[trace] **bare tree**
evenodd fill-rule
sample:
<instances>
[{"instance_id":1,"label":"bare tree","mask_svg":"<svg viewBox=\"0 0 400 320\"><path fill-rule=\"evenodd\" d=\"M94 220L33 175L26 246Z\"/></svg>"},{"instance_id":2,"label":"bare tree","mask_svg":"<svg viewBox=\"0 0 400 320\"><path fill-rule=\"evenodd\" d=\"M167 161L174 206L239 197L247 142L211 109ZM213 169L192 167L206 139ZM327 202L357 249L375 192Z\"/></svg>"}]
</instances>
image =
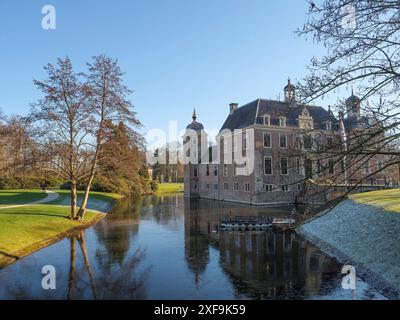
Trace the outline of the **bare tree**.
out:
<instances>
[{"instance_id":1,"label":"bare tree","mask_svg":"<svg viewBox=\"0 0 400 320\"><path fill-rule=\"evenodd\" d=\"M322 157L333 159L334 166L343 164L341 170L337 170L341 175L353 180L353 187L361 184L369 178L386 170L397 168L400 161L399 136L400 112L399 104L400 99L400 84L399 80L400 66L400 3L396 0L324 0L319 2L310 1L309 18L302 30L298 30L299 35L307 38L311 37L316 43L324 45L327 50L326 55L321 58L313 58L309 67L309 73L298 85L301 102L308 103L329 94L334 94L344 89L355 88L360 99L354 96L352 101L338 101L336 108L340 115L340 122L345 123L344 118L352 117L353 108L352 103L361 105L360 113L354 117L364 125L355 126L347 125L345 132L335 143L326 144L318 150L309 151ZM385 161L382 165L370 166L368 162L377 157L385 157ZM331 179L335 178L334 170L321 166L318 171L330 171ZM359 171L364 169L364 174L360 176Z\"/></svg>"},{"instance_id":2,"label":"bare tree","mask_svg":"<svg viewBox=\"0 0 400 320\"><path fill-rule=\"evenodd\" d=\"M105 131L107 122L122 123L128 127L135 128L141 125L136 116L133 106L128 97L132 92L123 83L123 73L120 68L117 61L110 58L104 55L93 57L93 62L88 64L87 85L91 89L90 106L90 111L92 115L91 127L94 128L93 134L95 138L93 154L90 165L89 176L86 183L85 193L83 199L78 215L80 220L84 218L87 204L94 177L98 171L99 157L101 153L101 148L105 141Z\"/></svg>"},{"instance_id":3,"label":"bare tree","mask_svg":"<svg viewBox=\"0 0 400 320\"><path fill-rule=\"evenodd\" d=\"M76 219L77 197L77 182L83 178L86 160L89 156L86 151L90 129L90 114L88 104L90 91L82 79L82 75L74 72L70 58L58 59L56 66L49 64L44 67L48 77L44 81L34 80L34 83L44 96L32 106L31 118L36 122L36 136L42 151L40 160L47 165L45 169L56 173L70 184L71 202L70 219Z\"/></svg>"}]
</instances>

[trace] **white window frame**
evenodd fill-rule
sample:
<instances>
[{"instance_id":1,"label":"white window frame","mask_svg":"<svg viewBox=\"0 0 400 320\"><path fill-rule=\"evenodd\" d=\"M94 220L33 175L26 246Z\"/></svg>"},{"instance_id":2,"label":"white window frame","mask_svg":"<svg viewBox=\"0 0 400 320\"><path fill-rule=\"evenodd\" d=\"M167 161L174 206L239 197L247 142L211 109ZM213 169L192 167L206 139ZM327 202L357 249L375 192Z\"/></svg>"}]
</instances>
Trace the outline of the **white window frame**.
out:
<instances>
[{"instance_id":1,"label":"white window frame","mask_svg":"<svg viewBox=\"0 0 400 320\"><path fill-rule=\"evenodd\" d=\"M279 133L279 145L280 149L287 149L288 147L288 138L286 133ZM281 146L281 136L285 136L285 142L286 146L284 147Z\"/></svg>"},{"instance_id":2,"label":"white window frame","mask_svg":"<svg viewBox=\"0 0 400 320\"><path fill-rule=\"evenodd\" d=\"M377 160L377 170L380 171L384 168L384 160L380 159L381 160Z\"/></svg>"},{"instance_id":3,"label":"white window frame","mask_svg":"<svg viewBox=\"0 0 400 320\"><path fill-rule=\"evenodd\" d=\"M366 174L370 174L371 170L370 169L370 160L366 160L368 161L364 162L363 167L363 173Z\"/></svg>"},{"instance_id":4,"label":"white window frame","mask_svg":"<svg viewBox=\"0 0 400 320\"><path fill-rule=\"evenodd\" d=\"M265 156L264 159L263 169L265 177L266 176L272 176L273 174L273 160L271 156ZM265 161L266 159L270 159L271 161L271 174L267 174L266 171Z\"/></svg>"},{"instance_id":5,"label":"white window frame","mask_svg":"<svg viewBox=\"0 0 400 320\"><path fill-rule=\"evenodd\" d=\"M273 185L271 184L265 184L264 189L266 192L272 192L273 190Z\"/></svg>"},{"instance_id":6,"label":"white window frame","mask_svg":"<svg viewBox=\"0 0 400 320\"><path fill-rule=\"evenodd\" d=\"M331 121L327 121L326 123L325 121L325 130L328 131L332 131L332 123Z\"/></svg>"},{"instance_id":7,"label":"white window frame","mask_svg":"<svg viewBox=\"0 0 400 320\"><path fill-rule=\"evenodd\" d=\"M239 190L239 182L234 182L233 185L233 191L238 192Z\"/></svg>"},{"instance_id":8,"label":"white window frame","mask_svg":"<svg viewBox=\"0 0 400 320\"><path fill-rule=\"evenodd\" d=\"M328 162L328 174L335 174L335 163L333 159L329 159ZM331 164L330 166L331 162L333 164L332 168L334 169L332 171L334 172L330 172L331 170L330 171L331 167Z\"/></svg>"},{"instance_id":9,"label":"white window frame","mask_svg":"<svg viewBox=\"0 0 400 320\"><path fill-rule=\"evenodd\" d=\"M244 191L247 193L251 192L250 183L245 183L244 186ZM248 186L248 191L247 189Z\"/></svg>"},{"instance_id":10,"label":"white window frame","mask_svg":"<svg viewBox=\"0 0 400 320\"><path fill-rule=\"evenodd\" d=\"M279 127L286 127L286 117L279 117Z\"/></svg>"},{"instance_id":11,"label":"white window frame","mask_svg":"<svg viewBox=\"0 0 400 320\"><path fill-rule=\"evenodd\" d=\"M272 147L272 136L271 132L263 132L263 144L264 148L269 149L273 148ZM269 135L269 142L270 142L269 146L266 146L265 143L265 136L268 135Z\"/></svg>"},{"instance_id":12,"label":"white window frame","mask_svg":"<svg viewBox=\"0 0 400 320\"><path fill-rule=\"evenodd\" d=\"M263 124L266 126L270 126L270 115L264 115L263 118Z\"/></svg>"},{"instance_id":13,"label":"white window frame","mask_svg":"<svg viewBox=\"0 0 400 320\"><path fill-rule=\"evenodd\" d=\"M285 176L289 175L289 161L288 157L281 157L280 159L280 163L281 175L285 175ZM282 166L282 160L285 159L286 159L286 169L287 173L285 173L287 174L283 173Z\"/></svg>"}]
</instances>

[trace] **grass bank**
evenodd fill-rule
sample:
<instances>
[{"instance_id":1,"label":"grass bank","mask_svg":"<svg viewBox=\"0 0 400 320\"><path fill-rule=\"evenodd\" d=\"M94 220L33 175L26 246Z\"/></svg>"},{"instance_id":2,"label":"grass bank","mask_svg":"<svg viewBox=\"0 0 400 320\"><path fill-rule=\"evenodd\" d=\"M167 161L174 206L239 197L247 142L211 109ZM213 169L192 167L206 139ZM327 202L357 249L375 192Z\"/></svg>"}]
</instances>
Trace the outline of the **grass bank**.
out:
<instances>
[{"instance_id":1,"label":"grass bank","mask_svg":"<svg viewBox=\"0 0 400 320\"><path fill-rule=\"evenodd\" d=\"M39 190L0 190L0 208L1 206L12 205L18 205L44 199L47 195L41 191Z\"/></svg>"},{"instance_id":2,"label":"grass bank","mask_svg":"<svg viewBox=\"0 0 400 320\"><path fill-rule=\"evenodd\" d=\"M158 195L163 195L177 193L182 193L184 190L184 184L182 183L160 183L162 184L158 184L158 189L156 193Z\"/></svg>"},{"instance_id":3,"label":"grass bank","mask_svg":"<svg viewBox=\"0 0 400 320\"><path fill-rule=\"evenodd\" d=\"M113 201L121 197L119 195L95 192L90 198L88 208L90 209L86 215L83 224L69 219L69 192L66 190L54 190L59 193L60 197L48 203L42 204L30 205L14 208L6 208L6 206L13 205L20 205L44 199L47 195L37 190L0 190L0 197L2 206L0 208L0 268L37 250L53 243L65 237L79 229L88 227L96 223L104 217L104 214L94 210L107 211L111 208Z\"/></svg>"},{"instance_id":4,"label":"grass bank","mask_svg":"<svg viewBox=\"0 0 400 320\"><path fill-rule=\"evenodd\" d=\"M398 212L400 213L400 189L390 189L388 190L383 190L363 193L351 195L350 194L349 198L357 203L362 204L369 205L381 208L385 210L385 211Z\"/></svg>"}]
</instances>

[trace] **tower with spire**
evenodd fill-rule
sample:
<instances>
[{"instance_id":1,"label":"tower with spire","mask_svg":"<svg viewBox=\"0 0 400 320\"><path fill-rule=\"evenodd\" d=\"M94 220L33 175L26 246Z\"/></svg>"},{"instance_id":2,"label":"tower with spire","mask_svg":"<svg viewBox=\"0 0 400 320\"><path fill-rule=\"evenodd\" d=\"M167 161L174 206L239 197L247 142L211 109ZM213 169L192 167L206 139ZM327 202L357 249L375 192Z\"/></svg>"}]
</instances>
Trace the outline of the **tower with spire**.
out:
<instances>
[{"instance_id":1,"label":"tower with spire","mask_svg":"<svg viewBox=\"0 0 400 320\"><path fill-rule=\"evenodd\" d=\"M296 89L295 87L291 82L290 78L288 78L288 83L284 88L284 94L285 102L291 103L292 102L296 101L296 98L295 93Z\"/></svg>"},{"instance_id":2,"label":"tower with spire","mask_svg":"<svg viewBox=\"0 0 400 320\"><path fill-rule=\"evenodd\" d=\"M202 144L207 149L207 136L204 130L204 126L199 122L197 122L197 116L195 108L192 114L192 122L186 127L186 131L183 142L186 152L185 157L189 158L189 161L184 170L184 190L185 196L190 197L198 197L199 195L200 183L199 179L200 175L202 158Z\"/></svg>"},{"instance_id":3,"label":"tower with spire","mask_svg":"<svg viewBox=\"0 0 400 320\"><path fill-rule=\"evenodd\" d=\"M350 119L352 117L356 118L359 118L361 115L361 99L357 96L354 94L354 90L352 88L352 94L346 101L346 107L347 115Z\"/></svg>"}]
</instances>

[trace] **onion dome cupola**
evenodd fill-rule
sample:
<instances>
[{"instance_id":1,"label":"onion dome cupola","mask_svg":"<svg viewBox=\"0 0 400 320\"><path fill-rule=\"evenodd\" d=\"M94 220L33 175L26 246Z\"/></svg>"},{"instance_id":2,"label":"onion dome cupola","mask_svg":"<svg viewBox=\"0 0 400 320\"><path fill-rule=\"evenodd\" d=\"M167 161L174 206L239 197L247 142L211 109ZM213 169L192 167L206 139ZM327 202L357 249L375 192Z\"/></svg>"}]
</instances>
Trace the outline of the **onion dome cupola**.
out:
<instances>
[{"instance_id":1,"label":"onion dome cupola","mask_svg":"<svg viewBox=\"0 0 400 320\"><path fill-rule=\"evenodd\" d=\"M354 93L352 89L352 94L346 101L346 108L348 116L351 117L353 116L358 117L360 116L361 106L361 100L358 96L354 95Z\"/></svg>"},{"instance_id":2,"label":"onion dome cupola","mask_svg":"<svg viewBox=\"0 0 400 320\"><path fill-rule=\"evenodd\" d=\"M187 129L195 130L196 131L200 131L204 130L204 126L200 123L196 121L197 119L196 111L194 109L192 117L193 121L187 126Z\"/></svg>"},{"instance_id":3,"label":"onion dome cupola","mask_svg":"<svg viewBox=\"0 0 400 320\"><path fill-rule=\"evenodd\" d=\"M295 94L296 88L293 84L291 84L290 78L288 79L288 83L284 88L284 92L285 102L293 102L297 99L296 98Z\"/></svg>"}]
</instances>

